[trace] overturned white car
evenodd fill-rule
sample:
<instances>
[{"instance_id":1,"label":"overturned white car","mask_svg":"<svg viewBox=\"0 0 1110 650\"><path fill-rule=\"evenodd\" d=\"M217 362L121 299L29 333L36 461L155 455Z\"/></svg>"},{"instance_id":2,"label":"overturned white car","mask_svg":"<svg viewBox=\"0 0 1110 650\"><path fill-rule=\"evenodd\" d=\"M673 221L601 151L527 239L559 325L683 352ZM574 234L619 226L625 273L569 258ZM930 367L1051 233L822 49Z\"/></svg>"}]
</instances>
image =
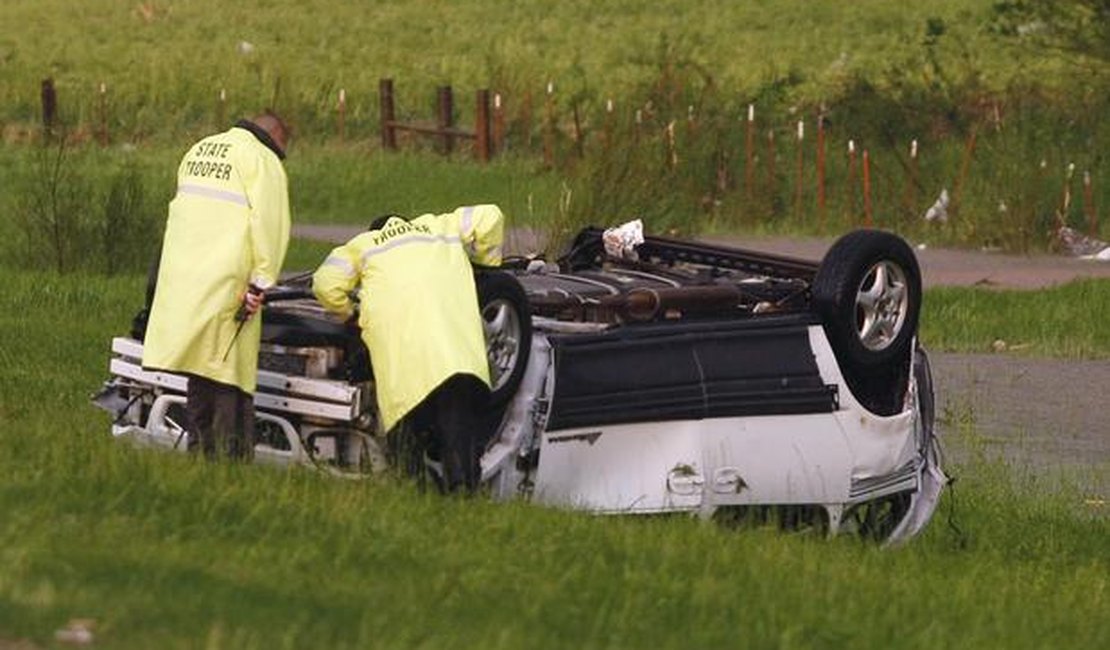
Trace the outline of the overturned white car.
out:
<instances>
[{"instance_id":1,"label":"overturned white car","mask_svg":"<svg viewBox=\"0 0 1110 650\"><path fill-rule=\"evenodd\" d=\"M820 264L747 250L652 237L623 252L606 251L601 230L587 228L557 262L510 258L502 268L476 271L494 388L490 411L490 436L482 461L482 481L495 499L523 498L603 513L688 513L732 523L765 523L851 533L890 543L909 539L929 522L946 481L934 427L934 395L928 359L916 336L922 293L919 267L910 246L891 233L857 230L837 240ZM340 475L358 476L386 470L391 459L375 413L372 366L360 338L329 317L311 297L308 275L291 277L266 297L257 403L257 460L312 465ZM113 339L110 378L95 401L113 413L112 434L138 443L183 450L185 377L142 369L141 319L130 335Z\"/></svg>"}]
</instances>

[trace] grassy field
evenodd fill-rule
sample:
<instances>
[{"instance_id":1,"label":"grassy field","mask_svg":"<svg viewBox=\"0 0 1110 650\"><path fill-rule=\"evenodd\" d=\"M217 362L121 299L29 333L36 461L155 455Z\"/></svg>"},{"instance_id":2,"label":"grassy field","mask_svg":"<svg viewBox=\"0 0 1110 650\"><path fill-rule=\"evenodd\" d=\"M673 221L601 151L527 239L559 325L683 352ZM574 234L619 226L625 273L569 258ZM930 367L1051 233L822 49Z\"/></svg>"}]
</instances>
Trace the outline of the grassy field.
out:
<instances>
[{"instance_id":1,"label":"grassy field","mask_svg":"<svg viewBox=\"0 0 1110 650\"><path fill-rule=\"evenodd\" d=\"M997 290L976 288L941 287L927 291L921 323L921 337L932 349L963 352L991 352L996 341L1003 341L1010 353L1065 358L1110 358L1110 330L1103 321L1110 312L1110 279L1075 281L1044 291Z\"/></svg>"},{"instance_id":2,"label":"grassy field","mask_svg":"<svg viewBox=\"0 0 1110 650\"><path fill-rule=\"evenodd\" d=\"M98 648L693 648L1041 648L1110 646L1110 526L1103 495L1084 494L1069 477L1028 476L980 452L954 471L961 478L924 534L902 549L882 550L847 539L825 540L761 530L738 533L684 519L599 518L524 504L432 498L390 479L354 484L299 471L217 465L127 448L108 439L108 418L87 401L107 375L107 344L127 327L142 294L142 270L160 235L178 158L190 140L262 106L274 105L298 130L287 166L296 222L365 224L380 213L437 211L483 200L502 204L513 224L556 232L589 221L605 226L642 215L651 231L832 233L863 223L862 171L847 154L847 140L870 151L875 224L910 236L921 229L920 215L944 187L956 198L951 220L929 242L1043 249L1066 187L1072 200L1065 219L1084 228L1083 172L1091 171L1095 206L1108 204L1106 96L1064 58L992 36L988 0L946 0L908 5L881 1L585 2L252 0L230 4L213 0L5 0L0 7L0 256L6 285L0 295L0 600L0 649L55 647L54 633L73 619L91 619ZM1110 282L1093 280L1035 294L942 288L926 294L921 337L933 351L985 351L999 338L1020 354L1109 359ZM509 152L488 167L469 163L467 151L446 160L409 141L402 155L379 151L376 87L381 77L395 78L401 119L430 117L435 85L453 84L459 124L472 120L471 93L482 86L505 93ZM816 211L814 117L823 103L828 111L828 214ZM54 78L65 147L40 147L40 81ZM759 108L753 185L745 181L745 117L749 102ZM313 269L330 246L295 240L285 268ZM945 432L976 450L973 412L950 417ZM605 101L612 96L621 146L605 145ZM346 139L337 138L336 96L346 90ZM805 144L793 137L796 119L807 120ZM907 158L911 138L921 141L920 160ZM550 128L545 107L547 83L553 83ZM110 145L95 144L104 125Z\"/></svg>"},{"instance_id":3,"label":"grassy field","mask_svg":"<svg viewBox=\"0 0 1110 650\"><path fill-rule=\"evenodd\" d=\"M36 193L26 144L40 140L40 82L49 75L57 84L59 129L81 148L98 141L104 128L111 147L91 157L88 192L105 192L117 167L138 168L147 204L163 204L179 152L191 139L270 104L291 118L298 133L289 165L298 219L359 222L377 211L434 209L483 200L503 201L513 216L549 227L642 217L653 230L835 232L868 222L910 235L923 228L921 216L945 189L951 194L951 220L938 235L944 242L1022 250L1046 248L1057 218L1082 229L1110 199L1106 159L1106 96L1088 67L1022 41L999 38L993 26L994 3L983 0L947 0L908 7L884 2L603 2L453 2L379 2L368 5L334 2L145 2L14 0L0 4L0 144L0 166L31 170L31 180L17 173L0 209L25 218L27 197ZM401 120L431 119L435 85L453 84L458 124L473 123L472 90L489 86L505 97L507 159L490 169L474 170L465 148L448 166L429 156L379 157L377 83L381 77L395 77ZM346 90L345 139L340 143L336 102L339 89ZM825 153L816 150L817 113L825 114ZM749 147L746 118L749 105L757 110ZM403 143L404 149L428 152L431 142ZM828 160L823 174L815 168L819 155ZM864 188L863 151L870 171ZM1096 232L1110 232L1104 217ZM807 136L795 137L799 120Z\"/></svg>"},{"instance_id":4,"label":"grassy field","mask_svg":"<svg viewBox=\"0 0 1110 650\"><path fill-rule=\"evenodd\" d=\"M906 7L874 0L851 3L792 1L739 3L664 1L565 2L469 0L445 5L435 0L344 3L331 0L223 3L216 0L126 2L87 0L76 6L63 0L11 0L0 5L0 45L0 122L27 124L37 113L40 80L54 77L63 114L91 129L98 120L99 84L104 83L113 129L148 137L217 124L219 91L226 90L226 116L269 103L285 110L309 133L321 135L334 129L337 89L347 89L350 130L358 136L375 135L378 79L396 77L400 104L408 112L430 110L433 86L451 83L466 97L479 86L509 92L516 111L530 92L536 101L552 81L561 96L620 97L639 85L656 81L662 65L686 65L727 92L753 98L785 95L792 101L811 104L834 97L858 77L878 79L893 65L909 65L906 76L929 75L921 47L929 20L943 27L933 51L945 73L959 79L974 70L986 89L1001 89L1039 79L1062 66L1060 60L994 39L987 28L993 3L983 0L944 0Z\"/></svg>"},{"instance_id":5,"label":"grassy field","mask_svg":"<svg viewBox=\"0 0 1110 650\"><path fill-rule=\"evenodd\" d=\"M975 648L1103 647L1110 633L1101 623L1110 604L1109 522L1090 496L1042 477L1024 477L984 456L954 469L961 479L924 535L902 549L882 550L845 539L831 541L759 531L738 533L689 520L600 518L520 504L431 498L390 480L354 484L300 471L215 465L125 447L109 441L107 418L86 400L105 377L107 341L125 327L143 287L141 277L96 278L16 272L0 298L0 402L0 644L24 638L43 647L72 619L93 619L98 648L606 647ZM297 244L290 257L312 259L320 244ZM974 440L975 431L958 426L947 433Z\"/></svg>"}]
</instances>

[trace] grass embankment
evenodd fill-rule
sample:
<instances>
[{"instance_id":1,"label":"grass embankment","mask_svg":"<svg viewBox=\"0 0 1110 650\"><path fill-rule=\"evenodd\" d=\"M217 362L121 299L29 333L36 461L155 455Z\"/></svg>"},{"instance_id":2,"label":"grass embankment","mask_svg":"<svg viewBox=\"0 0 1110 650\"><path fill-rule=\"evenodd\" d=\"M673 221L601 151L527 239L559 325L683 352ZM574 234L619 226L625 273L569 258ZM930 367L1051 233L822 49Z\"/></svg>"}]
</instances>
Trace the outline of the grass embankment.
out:
<instances>
[{"instance_id":1,"label":"grass embankment","mask_svg":"<svg viewBox=\"0 0 1110 650\"><path fill-rule=\"evenodd\" d=\"M971 352L993 352L997 341L1006 352L1024 355L1082 359L1110 359L1110 328L1105 324L1110 311L1110 280L1093 279L1072 282L1055 288L1037 291L950 287L939 287L926 291L921 324L921 339L932 349L940 351Z\"/></svg>"},{"instance_id":2,"label":"grass embankment","mask_svg":"<svg viewBox=\"0 0 1110 650\"><path fill-rule=\"evenodd\" d=\"M1037 493L1038 482L1016 481L1006 468L984 461L956 470L964 477L922 537L901 549L885 551L849 540L820 540L761 531L738 534L688 520L598 518L521 504L452 501L423 495L388 481L355 484L300 471L195 463L184 457L135 450L109 441L107 418L86 400L105 377L108 340L125 328L143 286L138 275L110 279L10 273L0 305L0 514L0 640L26 639L43 646L72 618L93 618L98 648L618 647L972 647L981 648L1105 647L1110 640L1107 627L1110 522L1071 490ZM968 544L944 522L952 506ZM297 245L290 257L313 256L318 245Z\"/></svg>"}]
</instances>

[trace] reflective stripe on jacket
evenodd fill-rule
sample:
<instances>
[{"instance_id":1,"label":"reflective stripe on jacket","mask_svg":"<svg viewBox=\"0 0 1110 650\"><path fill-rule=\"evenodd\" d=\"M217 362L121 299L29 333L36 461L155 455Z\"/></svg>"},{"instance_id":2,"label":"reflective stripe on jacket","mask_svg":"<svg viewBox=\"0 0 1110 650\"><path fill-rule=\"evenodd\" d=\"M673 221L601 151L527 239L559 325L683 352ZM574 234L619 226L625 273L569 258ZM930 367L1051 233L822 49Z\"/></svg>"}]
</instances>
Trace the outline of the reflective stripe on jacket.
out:
<instances>
[{"instance_id":1,"label":"reflective stripe on jacket","mask_svg":"<svg viewBox=\"0 0 1110 650\"><path fill-rule=\"evenodd\" d=\"M255 391L261 325L257 314L246 323L237 337L234 316L249 282L266 289L276 282L289 241L290 215L286 175L279 157L247 129L238 126L199 141L185 155L179 167L177 193L169 206L157 285L144 343L143 366L198 375L251 392Z\"/></svg>"},{"instance_id":2,"label":"reflective stripe on jacket","mask_svg":"<svg viewBox=\"0 0 1110 650\"><path fill-rule=\"evenodd\" d=\"M502 262L503 214L495 204L463 207L445 215L425 214L408 222L395 216L378 229L362 233L333 251L313 276L314 295L328 310L349 317L354 311L348 293L357 287L360 307L359 325L371 357L382 424L386 432L446 379L456 374L470 374L489 384L488 362L471 262L494 267Z\"/></svg>"}]
</instances>

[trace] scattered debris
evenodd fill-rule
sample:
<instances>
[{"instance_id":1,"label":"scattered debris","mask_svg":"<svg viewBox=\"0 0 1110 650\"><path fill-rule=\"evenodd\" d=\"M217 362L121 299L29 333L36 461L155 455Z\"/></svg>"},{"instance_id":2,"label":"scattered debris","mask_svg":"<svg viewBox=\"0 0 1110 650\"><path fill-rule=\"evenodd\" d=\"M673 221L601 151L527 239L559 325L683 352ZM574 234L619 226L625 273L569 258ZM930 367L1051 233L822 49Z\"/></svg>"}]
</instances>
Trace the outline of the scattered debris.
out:
<instances>
[{"instance_id":1,"label":"scattered debris","mask_svg":"<svg viewBox=\"0 0 1110 650\"><path fill-rule=\"evenodd\" d=\"M634 260L639 259L634 248L644 242L643 225L641 219L636 219L616 227L605 230L602 236L605 250L609 256L620 259Z\"/></svg>"},{"instance_id":2,"label":"scattered debris","mask_svg":"<svg viewBox=\"0 0 1110 650\"><path fill-rule=\"evenodd\" d=\"M1056 231L1056 236L1064 252L1082 259L1092 259L1100 261L1110 261L1110 244L1083 234L1073 228L1062 226Z\"/></svg>"},{"instance_id":3,"label":"scattered debris","mask_svg":"<svg viewBox=\"0 0 1110 650\"><path fill-rule=\"evenodd\" d=\"M60 629L55 632L55 639L60 643L64 643L76 645L88 645L93 643L94 639L93 631L96 623L94 619L76 618L70 620L64 628Z\"/></svg>"},{"instance_id":4,"label":"scattered debris","mask_svg":"<svg viewBox=\"0 0 1110 650\"><path fill-rule=\"evenodd\" d=\"M924 215L924 219L929 222L937 221L941 223L947 222L948 217L949 197L948 190L944 188L933 205L928 208Z\"/></svg>"}]
</instances>

